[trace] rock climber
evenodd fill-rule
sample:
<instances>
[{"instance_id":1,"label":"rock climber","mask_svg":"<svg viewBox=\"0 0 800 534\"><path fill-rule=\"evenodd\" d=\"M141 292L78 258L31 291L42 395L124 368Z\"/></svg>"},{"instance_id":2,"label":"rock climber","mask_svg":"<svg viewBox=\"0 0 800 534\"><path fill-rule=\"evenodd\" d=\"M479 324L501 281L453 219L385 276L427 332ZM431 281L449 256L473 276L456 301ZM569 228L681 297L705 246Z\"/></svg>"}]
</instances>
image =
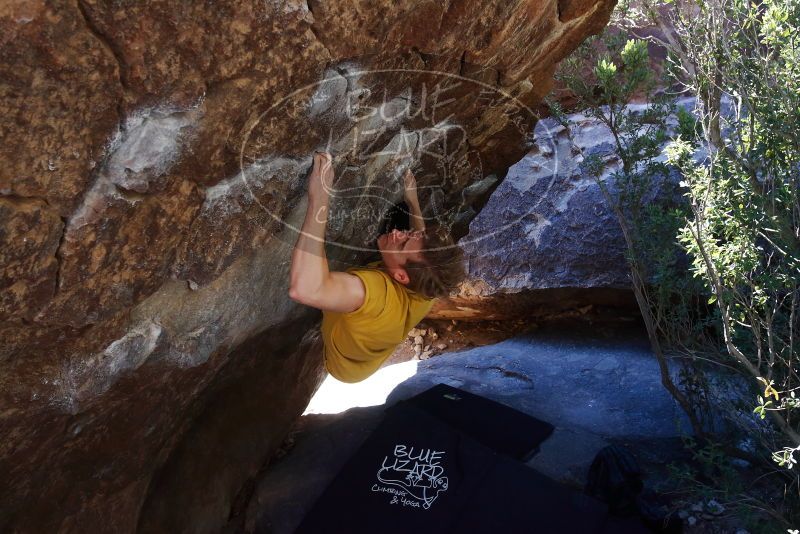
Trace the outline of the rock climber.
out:
<instances>
[{"instance_id":1,"label":"rock climber","mask_svg":"<svg viewBox=\"0 0 800 534\"><path fill-rule=\"evenodd\" d=\"M313 165L308 180L308 204L305 219L292 255L289 296L295 301L322 310L323 316L321 328L326 368L333 377L344 382L358 382L373 374L430 310L435 298L446 296L464 279L463 250L455 244L451 236L432 225L426 228L419 202L415 176L408 170L404 177L404 198L407 205L411 228L407 230L394 229L377 237L377 246L382 259L362 267L352 267L343 272L329 270L325 249L325 234L334 175L333 160L330 154L316 152L313 157Z\"/></svg>"}]
</instances>

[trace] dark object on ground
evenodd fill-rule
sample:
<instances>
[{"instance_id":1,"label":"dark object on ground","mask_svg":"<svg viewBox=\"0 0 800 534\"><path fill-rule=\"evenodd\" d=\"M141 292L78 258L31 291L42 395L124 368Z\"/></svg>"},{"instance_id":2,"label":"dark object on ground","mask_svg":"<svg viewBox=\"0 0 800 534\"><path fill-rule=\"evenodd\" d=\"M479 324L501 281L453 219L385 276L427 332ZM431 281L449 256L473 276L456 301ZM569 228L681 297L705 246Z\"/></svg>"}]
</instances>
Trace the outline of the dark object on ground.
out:
<instances>
[{"instance_id":1,"label":"dark object on ground","mask_svg":"<svg viewBox=\"0 0 800 534\"><path fill-rule=\"evenodd\" d=\"M615 445L611 445L600 450L590 467L586 487L586 493L606 503L612 515L627 516L636 514L637 510L636 499L642 490L643 486L641 470L634 456L622 447Z\"/></svg>"},{"instance_id":2,"label":"dark object on ground","mask_svg":"<svg viewBox=\"0 0 800 534\"><path fill-rule=\"evenodd\" d=\"M439 384L405 401L425 411L493 450L519 460L526 461L539 451L539 447L552 433L554 429L553 425L535 418L508 406L445 384Z\"/></svg>"},{"instance_id":3,"label":"dark object on ground","mask_svg":"<svg viewBox=\"0 0 800 534\"><path fill-rule=\"evenodd\" d=\"M641 470L635 457L623 447L616 445L611 445L600 450L590 467L585 492L607 504L611 515L609 519L609 527L615 526L607 532L615 532L641 531L641 526L637 527L637 519L652 532L675 534L682 532L682 521L674 514L669 513L667 507L658 502L658 496L651 492L643 491L644 487Z\"/></svg>"},{"instance_id":4,"label":"dark object on ground","mask_svg":"<svg viewBox=\"0 0 800 534\"><path fill-rule=\"evenodd\" d=\"M407 401L388 410L384 420L349 461L307 515L297 532L318 534L333 533L458 533L462 532L545 533L592 533L600 531L606 518L606 508L602 503L564 487L518 462L494 451Z\"/></svg>"}]
</instances>

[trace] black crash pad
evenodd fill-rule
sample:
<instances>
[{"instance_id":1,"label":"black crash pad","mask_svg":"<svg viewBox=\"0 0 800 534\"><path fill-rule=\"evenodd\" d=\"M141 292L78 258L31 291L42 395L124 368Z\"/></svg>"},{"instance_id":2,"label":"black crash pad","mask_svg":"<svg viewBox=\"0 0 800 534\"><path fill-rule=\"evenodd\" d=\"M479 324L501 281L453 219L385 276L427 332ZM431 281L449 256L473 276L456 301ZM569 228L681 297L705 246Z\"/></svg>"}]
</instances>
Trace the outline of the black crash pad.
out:
<instances>
[{"instance_id":1,"label":"black crash pad","mask_svg":"<svg viewBox=\"0 0 800 534\"><path fill-rule=\"evenodd\" d=\"M444 384L439 384L397 405L408 403L424 410L463 433L495 451L525 461L538 452L540 444L550 436L554 429L553 425L535 418L508 406L466 391Z\"/></svg>"},{"instance_id":2,"label":"black crash pad","mask_svg":"<svg viewBox=\"0 0 800 534\"><path fill-rule=\"evenodd\" d=\"M606 507L601 503L560 485L511 458L498 453L407 401L387 411L385 418L339 473L305 517L297 532L303 534L347 533L412 533L416 534L480 532L527 533L594 533L601 529L606 516Z\"/></svg>"}]
</instances>

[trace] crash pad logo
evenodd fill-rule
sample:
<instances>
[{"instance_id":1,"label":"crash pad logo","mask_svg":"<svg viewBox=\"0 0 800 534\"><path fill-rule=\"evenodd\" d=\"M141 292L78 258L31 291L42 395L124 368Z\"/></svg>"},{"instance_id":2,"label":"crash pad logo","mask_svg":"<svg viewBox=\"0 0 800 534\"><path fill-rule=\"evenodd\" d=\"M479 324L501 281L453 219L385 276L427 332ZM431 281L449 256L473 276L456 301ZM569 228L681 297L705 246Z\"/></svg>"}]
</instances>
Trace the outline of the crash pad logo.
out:
<instances>
[{"instance_id":1,"label":"crash pad logo","mask_svg":"<svg viewBox=\"0 0 800 534\"><path fill-rule=\"evenodd\" d=\"M448 489L448 480L441 465L445 452L399 444L394 447L391 455L385 456L377 473L378 483L373 484L372 491L386 493L391 495L389 504L418 508L429 509L440 494Z\"/></svg>"}]
</instances>

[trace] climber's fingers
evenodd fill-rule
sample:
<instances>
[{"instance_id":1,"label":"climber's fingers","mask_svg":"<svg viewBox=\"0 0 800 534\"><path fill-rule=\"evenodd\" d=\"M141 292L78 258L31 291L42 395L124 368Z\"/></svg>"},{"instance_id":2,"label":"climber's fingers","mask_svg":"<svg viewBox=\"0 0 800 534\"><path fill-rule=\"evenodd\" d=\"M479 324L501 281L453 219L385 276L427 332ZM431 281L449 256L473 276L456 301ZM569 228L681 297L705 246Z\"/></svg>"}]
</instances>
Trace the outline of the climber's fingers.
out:
<instances>
[{"instance_id":1,"label":"climber's fingers","mask_svg":"<svg viewBox=\"0 0 800 534\"><path fill-rule=\"evenodd\" d=\"M332 156L326 152L315 152L313 158L312 171L309 176L309 182L308 187L309 195L314 198L321 198L331 196L334 174Z\"/></svg>"},{"instance_id":2,"label":"climber's fingers","mask_svg":"<svg viewBox=\"0 0 800 534\"><path fill-rule=\"evenodd\" d=\"M328 168L332 167L332 156L329 152L315 151L313 157L313 168L318 171L323 172Z\"/></svg>"}]
</instances>

